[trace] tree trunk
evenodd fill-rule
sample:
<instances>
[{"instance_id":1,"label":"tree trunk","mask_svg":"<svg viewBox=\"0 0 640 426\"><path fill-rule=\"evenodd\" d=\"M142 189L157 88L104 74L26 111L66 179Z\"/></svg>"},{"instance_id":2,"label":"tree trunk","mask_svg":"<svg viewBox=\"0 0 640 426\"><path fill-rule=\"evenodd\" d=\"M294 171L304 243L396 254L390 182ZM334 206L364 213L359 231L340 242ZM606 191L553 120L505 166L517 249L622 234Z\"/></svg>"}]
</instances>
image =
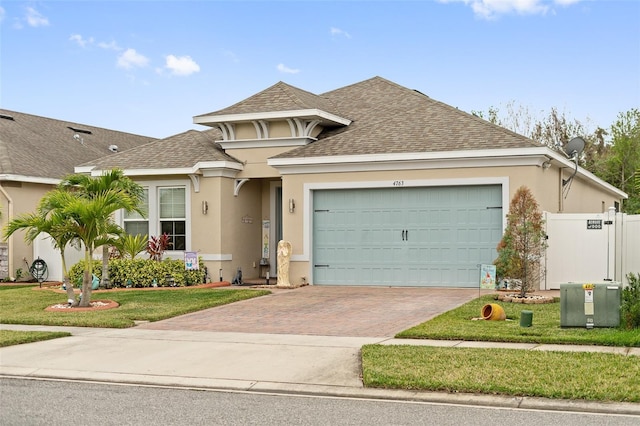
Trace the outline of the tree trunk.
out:
<instances>
[{"instance_id":1,"label":"tree trunk","mask_svg":"<svg viewBox=\"0 0 640 426\"><path fill-rule=\"evenodd\" d=\"M65 290L66 288L67 299L71 304L71 306L77 306L78 302L75 295L73 283L70 281L63 250L61 251L61 259L63 274L63 283Z\"/></svg>"},{"instance_id":2,"label":"tree trunk","mask_svg":"<svg viewBox=\"0 0 640 426\"><path fill-rule=\"evenodd\" d=\"M91 292L92 280L92 252L89 251L89 249L85 249L85 267L83 277L81 296L79 307L89 307L90 305Z\"/></svg>"},{"instance_id":3,"label":"tree trunk","mask_svg":"<svg viewBox=\"0 0 640 426\"><path fill-rule=\"evenodd\" d=\"M101 286L106 288L109 281L109 270L108 266L109 258L109 246L107 245L103 245L102 251L102 269Z\"/></svg>"}]
</instances>

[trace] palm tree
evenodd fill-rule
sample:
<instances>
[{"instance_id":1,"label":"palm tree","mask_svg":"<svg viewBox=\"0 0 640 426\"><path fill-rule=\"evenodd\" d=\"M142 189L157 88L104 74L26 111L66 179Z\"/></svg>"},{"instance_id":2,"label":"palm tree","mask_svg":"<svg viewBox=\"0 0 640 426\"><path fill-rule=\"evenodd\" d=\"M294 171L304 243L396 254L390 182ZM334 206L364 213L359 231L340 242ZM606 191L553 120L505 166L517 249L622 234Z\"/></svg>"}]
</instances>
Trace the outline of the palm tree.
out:
<instances>
[{"instance_id":1,"label":"palm tree","mask_svg":"<svg viewBox=\"0 0 640 426\"><path fill-rule=\"evenodd\" d=\"M53 242L55 247L60 250L63 275L63 282L65 286L67 295L67 300L73 305L77 305L74 292L73 287L70 283L65 256L65 249L68 244L76 240L75 236L62 230L65 228L63 224L66 219L57 212L47 215L42 208L38 208L37 212L20 215L11 220L4 228L5 238L10 236L19 230L25 230L25 241L32 243L40 233L46 233Z\"/></svg>"},{"instance_id":2,"label":"palm tree","mask_svg":"<svg viewBox=\"0 0 640 426\"><path fill-rule=\"evenodd\" d=\"M66 176L59 185L60 188L77 193L82 197L93 198L105 191L113 189L123 191L129 195L135 202L135 207L127 211L135 211L144 216L145 212L141 211L138 207L143 198L144 190L142 187L124 175L123 171L119 169L113 169L97 177L93 177L81 174L75 174ZM109 283L109 270L108 266L109 254L109 246L113 244L110 242L103 245L102 262L102 273L101 282L104 287Z\"/></svg>"},{"instance_id":3,"label":"palm tree","mask_svg":"<svg viewBox=\"0 0 640 426\"><path fill-rule=\"evenodd\" d=\"M109 189L100 192L91 197L84 196L83 194L59 188L45 195L44 204L44 209L67 218L56 231L68 235L72 235L84 244L85 262L80 307L89 306L91 295L91 283L92 261L93 254L96 248L104 245L113 244L115 240L122 235L122 228L113 222L111 217L114 212L121 209L132 211L137 207L137 200L131 197L129 193L120 189Z\"/></svg>"}]
</instances>

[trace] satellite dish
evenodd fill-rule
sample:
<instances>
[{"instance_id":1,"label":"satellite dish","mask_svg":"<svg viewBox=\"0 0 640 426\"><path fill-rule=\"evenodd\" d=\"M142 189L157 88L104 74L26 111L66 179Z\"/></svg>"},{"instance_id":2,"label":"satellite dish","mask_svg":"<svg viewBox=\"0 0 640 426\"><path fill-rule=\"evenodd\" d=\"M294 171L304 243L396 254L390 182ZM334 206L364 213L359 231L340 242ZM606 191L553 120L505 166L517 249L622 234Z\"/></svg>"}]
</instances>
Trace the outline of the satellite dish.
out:
<instances>
[{"instance_id":1,"label":"satellite dish","mask_svg":"<svg viewBox=\"0 0 640 426\"><path fill-rule=\"evenodd\" d=\"M571 159L575 158L577 159L584 149L586 144L584 139L580 137L576 137L571 139L564 148L565 154Z\"/></svg>"},{"instance_id":2,"label":"satellite dish","mask_svg":"<svg viewBox=\"0 0 640 426\"><path fill-rule=\"evenodd\" d=\"M569 141L564 148L565 153L575 164L575 168L573 174L568 178L562 180L563 187L570 183L577 173L578 167L578 160L580 155L583 151L585 147L585 140L580 137L575 137ZM568 188L567 186L565 197L565 199L568 194Z\"/></svg>"}]
</instances>

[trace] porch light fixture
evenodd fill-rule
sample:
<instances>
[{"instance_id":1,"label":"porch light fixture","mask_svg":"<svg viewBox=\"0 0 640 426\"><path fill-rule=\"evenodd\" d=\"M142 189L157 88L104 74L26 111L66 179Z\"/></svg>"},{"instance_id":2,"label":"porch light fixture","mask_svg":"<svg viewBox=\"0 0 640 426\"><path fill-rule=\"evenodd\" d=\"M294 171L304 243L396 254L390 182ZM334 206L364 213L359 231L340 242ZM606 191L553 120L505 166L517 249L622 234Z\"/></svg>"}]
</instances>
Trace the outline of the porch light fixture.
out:
<instances>
[{"instance_id":1,"label":"porch light fixture","mask_svg":"<svg viewBox=\"0 0 640 426\"><path fill-rule=\"evenodd\" d=\"M289 213L294 213L295 209L295 203L294 199L289 199Z\"/></svg>"}]
</instances>

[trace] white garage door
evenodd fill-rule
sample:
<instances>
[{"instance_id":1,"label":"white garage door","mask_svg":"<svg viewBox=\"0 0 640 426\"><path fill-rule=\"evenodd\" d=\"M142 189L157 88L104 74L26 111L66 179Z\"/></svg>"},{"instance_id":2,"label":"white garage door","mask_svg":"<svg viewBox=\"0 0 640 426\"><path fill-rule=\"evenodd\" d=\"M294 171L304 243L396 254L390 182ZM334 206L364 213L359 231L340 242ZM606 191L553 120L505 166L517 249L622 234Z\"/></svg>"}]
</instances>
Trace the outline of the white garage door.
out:
<instances>
[{"instance_id":1,"label":"white garage door","mask_svg":"<svg viewBox=\"0 0 640 426\"><path fill-rule=\"evenodd\" d=\"M481 185L476 186L319 190L313 193L313 271L315 284L336 285L431 286L462 287L478 287L479 264L492 263L497 256L496 247L502 235L502 198L500 185Z\"/></svg>"}]
</instances>

